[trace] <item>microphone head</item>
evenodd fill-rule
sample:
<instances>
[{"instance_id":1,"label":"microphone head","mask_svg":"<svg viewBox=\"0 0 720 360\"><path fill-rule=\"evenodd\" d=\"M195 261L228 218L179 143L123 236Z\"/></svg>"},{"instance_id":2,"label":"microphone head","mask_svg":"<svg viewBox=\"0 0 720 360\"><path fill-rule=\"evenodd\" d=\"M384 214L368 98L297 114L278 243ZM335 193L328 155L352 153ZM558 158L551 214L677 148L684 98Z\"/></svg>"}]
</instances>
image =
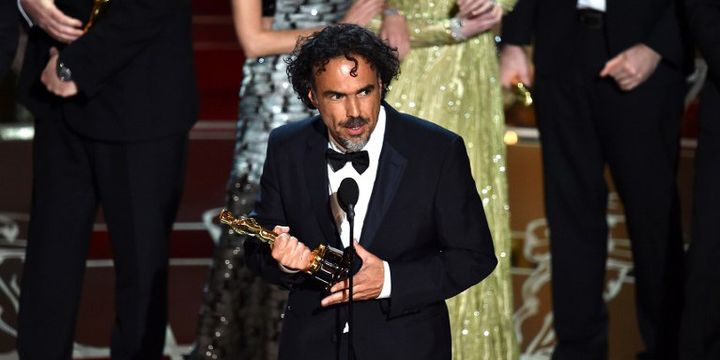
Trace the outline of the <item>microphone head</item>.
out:
<instances>
[{"instance_id":1,"label":"microphone head","mask_svg":"<svg viewBox=\"0 0 720 360\"><path fill-rule=\"evenodd\" d=\"M350 205L354 206L357 203L359 195L359 189L358 185L354 179L348 177L342 180L337 192L338 202L342 209L347 213Z\"/></svg>"}]
</instances>

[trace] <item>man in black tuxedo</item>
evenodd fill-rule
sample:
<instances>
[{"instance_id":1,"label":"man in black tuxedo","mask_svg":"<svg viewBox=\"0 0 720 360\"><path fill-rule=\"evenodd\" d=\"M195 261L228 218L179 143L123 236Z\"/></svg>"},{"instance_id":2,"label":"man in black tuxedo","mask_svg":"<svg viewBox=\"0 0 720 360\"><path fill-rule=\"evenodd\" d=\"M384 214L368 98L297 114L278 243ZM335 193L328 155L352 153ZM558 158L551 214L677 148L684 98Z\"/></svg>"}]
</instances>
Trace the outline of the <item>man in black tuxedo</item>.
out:
<instances>
[{"instance_id":1,"label":"man in black tuxedo","mask_svg":"<svg viewBox=\"0 0 720 360\"><path fill-rule=\"evenodd\" d=\"M353 357L359 359L450 359L451 345L448 314L444 300L479 282L493 270L496 262L482 203L476 190L462 138L429 122L396 111L381 100L399 67L396 53L370 32L355 25L342 24L328 27L301 42L288 69L295 90L307 104L320 110L319 116L278 128L270 135L260 194L253 216L279 234L272 248L253 240L245 241L247 264L267 280L290 288L288 304L284 314L279 359L309 358L314 359L348 358L347 345L350 335L354 343ZM329 295L319 283L297 272L308 267L310 250L322 243L341 249L349 245L348 223L336 205L335 196L341 181L349 176L359 183L360 193L355 210L355 246L363 264L354 277L354 314L351 335L346 332L348 291L346 282L335 283ZM354 157L350 164L337 160L346 156Z\"/></svg>"},{"instance_id":2,"label":"man in black tuxedo","mask_svg":"<svg viewBox=\"0 0 720 360\"><path fill-rule=\"evenodd\" d=\"M720 242L718 238L718 224L720 220L720 190L718 186L720 180L720 0L685 0L688 24L696 44L700 50L708 66L708 74L700 100L698 145L695 157L695 169L693 235L687 255L687 276L685 308L681 330L681 358L691 360L720 359L720 268L717 263L720 252Z\"/></svg>"},{"instance_id":3,"label":"man in black tuxedo","mask_svg":"<svg viewBox=\"0 0 720 360\"><path fill-rule=\"evenodd\" d=\"M17 348L22 359L70 359L88 244L99 204L102 208L112 244L115 269L115 324L112 336L111 354L113 359L161 359L167 320L167 288L169 236L181 195L189 130L196 119L196 91L192 61L190 0L139 0L111 1L87 32L81 30L91 11L92 0L21 0L21 7L33 22L20 83L22 100L35 116L33 197L26 259L22 277Z\"/></svg>"},{"instance_id":4,"label":"man in black tuxedo","mask_svg":"<svg viewBox=\"0 0 720 360\"><path fill-rule=\"evenodd\" d=\"M11 1L3 1L0 5L0 43L2 47L0 49L0 80L2 80L12 63L16 51L18 40L18 29L19 25L17 12L15 8L15 3Z\"/></svg>"},{"instance_id":5,"label":"man in black tuxedo","mask_svg":"<svg viewBox=\"0 0 720 360\"><path fill-rule=\"evenodd\" d=\"M506 87L513 81L531 82L528 61L522 46L534 41L535 82L534 94L543 155L546 214L551 234L553 312L557 343L553 359L599 359L607 357L608 318L603 296L608 230L606 219L607 193L604 170L608 166L624 206L627 228L632 244L638 323L647 350L639 358L676 358L682 287L682 245L676 179L680 124L685 90L684 76L688 54L683 43L674 0L520 0L504 21L500 79Z\"/></svg>"}]
</instances>

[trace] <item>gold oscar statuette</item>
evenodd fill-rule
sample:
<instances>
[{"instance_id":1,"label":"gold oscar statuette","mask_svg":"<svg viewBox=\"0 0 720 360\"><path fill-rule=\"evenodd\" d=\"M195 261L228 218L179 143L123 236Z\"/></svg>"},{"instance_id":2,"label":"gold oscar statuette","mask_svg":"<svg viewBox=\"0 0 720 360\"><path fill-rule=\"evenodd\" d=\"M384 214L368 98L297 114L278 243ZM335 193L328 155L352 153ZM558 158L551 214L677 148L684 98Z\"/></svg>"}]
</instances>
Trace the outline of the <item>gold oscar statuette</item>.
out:
<instances>
[{"instance_id":1,"label":"gold oscar statuette","mask_svg":"<svg viewBox=\"0 0 720 360\"><path fill-rule=\"evenodd\" d=\"M316 249L311 252L311 258L308 267L302 270L324 285L327 291L334 284L348 278L350 258L345 256L342 251L326 245L320 244ZM277 236L277 234L260 226L255 219L249 217L241 216L237 219L229 210L225 209L220 214L219 219L221 223L228 225L236 232L243 235L255 237L262 242L272 246Z\"/></svg>"},{"instance_id":2,"label":"gold oscar statuette","mask_svg":"<svg viewBox=\"0 0 720 360\"><path fill-rule=\"evenodd\" d=\"M93 4L89 20L83 29L83 32L87 32L93 25L97 20L107 5L111 0L93 0Z\"/></svg>"},{"instance_id":3,"label":"gold oscar statuette","mask_svg":"<svg viewBox=\"0 0 720 360\"><path fill-rule=\"evenodd\" d=\"M521 82L517 82L512 88L518 102L524 106L530 106L533 102L532 95L529 89Z\"/></svg>"}]
</instances>

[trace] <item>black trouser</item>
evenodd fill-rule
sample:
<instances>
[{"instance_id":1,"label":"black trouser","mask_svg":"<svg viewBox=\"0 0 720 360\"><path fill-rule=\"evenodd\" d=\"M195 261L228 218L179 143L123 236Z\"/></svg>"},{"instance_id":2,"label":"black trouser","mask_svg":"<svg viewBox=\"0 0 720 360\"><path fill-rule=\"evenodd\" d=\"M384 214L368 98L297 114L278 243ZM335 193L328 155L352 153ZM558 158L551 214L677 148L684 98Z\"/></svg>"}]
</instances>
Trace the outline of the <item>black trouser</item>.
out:
<instances>
[{"instance_id":1,"label":"black trouser","mask_svg":"<svg viewBox=\"0 0 720 360\"><path fill-rule=\"evenodd\" d=\"M33 194L27 253L22 277L17 348L21 359L40 360L71 359L72 348L88 245L99 203L102 207L113 249L115 272L115 325L113 329L111 351L112 359L160 359L163 350L167 319L167 289L169 234L176 215L183 182L187 143L187 134L176 135L157 140L133 143L113 143L91 140L75 134L65 124L60 114L36 120L33 161Z\"/></svg>"},{"instance_id":2,"label":"black trouser","mask_svg":"<svg viewBox=\"0 0 720 360\"><path fill-rule=\"evenodd\" d=\"M553 359L602 359L607 357L608 318L603 296L608 232L606 217L608 192L603 170L608 164L625 210L627 229L632 242L638 322L648 357L674 356L680 307L682 271L682 245L676 181L679 130L685 87L681 72L662 62L647 81L632 91L622 92L612 79L598 77L609 57L602 22L577 22L577 28L568 30L577 34L575 44L566 45L578 50L574 59L556 59L568 63L563 74L546 74L539 67L535 89L536 105L543 155L546 213L550 230L552 262L552 288L554 321L558 342Z\"/></svg>"},{"instance_id":3,"label":"black trouser","mask_svg":"<svg viewBox=\"0 0 720 360\"><path fill-rule=\"evenodd\" d=\"M708 359L720 359L720 263L720 236L718 235L720 226L720 94L717 84L708 79L701 97L699 117L699 135L695 161L693 236L687 255L686 307L684 312L681 336L681 358L691 360Z\"/></svg>"}]
</instances>

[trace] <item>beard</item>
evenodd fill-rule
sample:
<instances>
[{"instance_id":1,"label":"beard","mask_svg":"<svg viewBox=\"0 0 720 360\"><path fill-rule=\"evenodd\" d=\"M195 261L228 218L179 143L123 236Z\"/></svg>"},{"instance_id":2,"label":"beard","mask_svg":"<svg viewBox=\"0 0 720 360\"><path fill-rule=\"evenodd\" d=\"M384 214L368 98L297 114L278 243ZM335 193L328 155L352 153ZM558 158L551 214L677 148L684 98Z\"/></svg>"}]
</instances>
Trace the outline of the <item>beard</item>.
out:
<instances>
[{"instance_id":1,"label":"beard","mask_svg":"<svg viewBox=\"0 0 720 360\"><path fill-rule=\"evenodd\" d=\"M353 136L349 138L340 138L339 141L340 145L348 152L357 152L361 151L368 142L370 134L363 133L357 136ZM341 127L350 128L354 128L368 124L369 120L365 118L359 117L354 117L348 119L344 122L340 124Z\"/></svg>"}]
</instances>

